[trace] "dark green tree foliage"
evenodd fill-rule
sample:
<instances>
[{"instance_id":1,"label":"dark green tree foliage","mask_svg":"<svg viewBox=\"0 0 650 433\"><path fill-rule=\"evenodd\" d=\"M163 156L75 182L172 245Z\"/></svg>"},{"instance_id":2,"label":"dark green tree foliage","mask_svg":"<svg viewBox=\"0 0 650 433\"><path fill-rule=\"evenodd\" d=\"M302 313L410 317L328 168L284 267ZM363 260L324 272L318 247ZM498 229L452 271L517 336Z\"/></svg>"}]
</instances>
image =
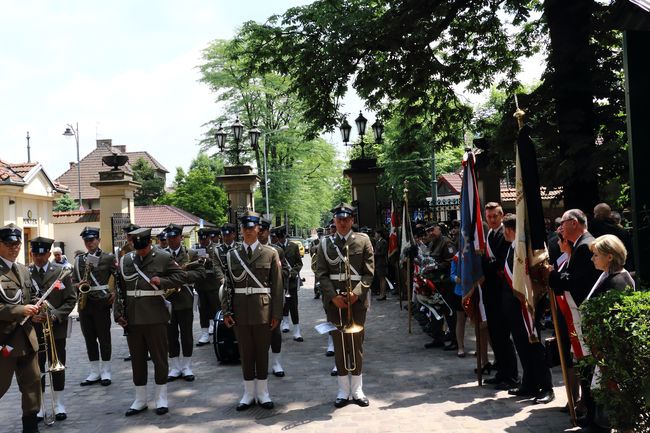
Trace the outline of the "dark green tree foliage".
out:
<instances>
[{"instance_id":1,"label":"dark green tree foliage","mask_svg":"<svg viewBox=\"0 0 650 433\"><path fill-rule=\"evenodd\" d=\"M221 186L217 184L216 178L217 174L212 168L212 164L203 156L199 156L192 163L192 167L186 175L181 168L177 168L177 172L173 186L173 192L167 193L156 202L160 204L167 204L172 205L198 216L203 219L218 225L223 224L227 219L227 196Z\"/></svg>"},{"instance_id":2,"label":"dark green tree foliage","mask_svg":"<svg viewBox=\"0 0 650 433\"><path fill-rule=\"evenodd\" d=\"M133 172L133 179L141 184L140 188L134 193L134 201L136 206L144 206L153 204L156 200L162 196L164 192L164 179L157 176L153 167L143 158L139 158L134 164L130 165Z\"/></svg>"},{"instance_id":3,"label":"dark green tree foliage","mask_svg":"<svg viewBox=\"0 0 650 433\"><path fill-rule=\"evenodd\" d=\"M66 193L60 198L56 201L53 207L53 211L58 212L70 211L78 209L78 203L70 195Z\"/></svg>"}]
</instances>

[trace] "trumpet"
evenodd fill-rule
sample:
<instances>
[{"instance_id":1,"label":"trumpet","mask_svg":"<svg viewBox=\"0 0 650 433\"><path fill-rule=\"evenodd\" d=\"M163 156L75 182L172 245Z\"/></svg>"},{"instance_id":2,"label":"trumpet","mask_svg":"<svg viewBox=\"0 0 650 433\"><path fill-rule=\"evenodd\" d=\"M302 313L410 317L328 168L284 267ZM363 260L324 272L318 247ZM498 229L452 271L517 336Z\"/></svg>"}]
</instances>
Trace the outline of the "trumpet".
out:
<instances>
[{"instance_id":1,"label":"trumpet","mask_svg":"<svg viewBox=\"0 0 650 433\"><path fill-rule=\"evenodd\" d=\"M43 351L47 354L48 364L44 380L46 381L49 376L50 400L50 411L44 411L44 423L49 426L54 424L55 414L53 387L53 373L60 372L65 370L65 366L60 362L55 344L55 340L53 330L53 325L49 310L51 307L48 301L44 301L42 305L42 311L45 315L45 321L42 326L43 336ZM41 400L43 400L43 387L38 387L41 391Z\"/></svg>"},{"instance_id":2,"label":"trumpet","mask_svg":"<svg viewBox=\"0 0 650 433\"><path fill-rule=\"evenodd\" d=\"M341 325L339 328L341 335L343 355L345 364L345 369L349 372L356 370L356 358L353 334L356 334L363 331L364 327L362 325L355 323L352 313L352 305L351 300L352 290L352 285L351 272L349 260L349 250L347 244L344 248L345 252L345 256L343 261L346 286L347 308L347 320L345 325L342 324L342 317L339 309L339 313L341 318ZM348 349L345 340L344 334L350 334L351 347Z\"/></svg>"}]
</instances>

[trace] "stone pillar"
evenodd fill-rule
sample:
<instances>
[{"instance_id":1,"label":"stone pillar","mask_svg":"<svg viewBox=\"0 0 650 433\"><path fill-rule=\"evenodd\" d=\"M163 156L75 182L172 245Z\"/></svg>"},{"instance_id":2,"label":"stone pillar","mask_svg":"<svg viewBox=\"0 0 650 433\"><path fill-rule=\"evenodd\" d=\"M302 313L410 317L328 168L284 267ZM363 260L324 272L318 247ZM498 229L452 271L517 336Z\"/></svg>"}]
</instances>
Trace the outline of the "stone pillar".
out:
<instances>
[{"instance_id":1,"label":"stone pillar","mask_svg":"<svg viewBox=\"0 0 650 433\"><path fill-rule=\"evenodd\" d=\"M243 165L238 166L224 167L225 174L221 176L217 176L217 181L223 184L225 190L228 196L229 207L228 212L228 221L237 224L237 220L240 215L247 210L254 210L254 204L253 193L260 180L259 175L252 173L252 166Z\"/></svg>"},{"instance_id":2,"label":"stone pillar","mask_svg":"<svg viewBox=\"0 0 650 433\"><path fill-rule=\"evenodd\" d=\"M132 174L119 168L100 172L99 173L100 180L89 184L93 187L98 189L100 193L100 248L105 251L109 252L113 252L112 232L112 223L111 218L115 213L124 214L129 214L131 222L135 222L134 211L134 192L142 185L138 182L133 181Z\"/></svg>"},{"instance_id":3,"label":"stone pillar","mask_svg":"<svg viewBox=\"0 0 650 433\"><path fill-rule=\"evenodd\" d=\"M368 227L374 229L383 223L377 218L377 198L376 189L379 175L383 174L383 168L376 167L376 159L367 158L365 159L356 159L350 161L350 167L343 172L344 176L350 179L351 184L353 205L357 207L357 216L356 221L359 227Z\"/></svg>"}]
</instances>

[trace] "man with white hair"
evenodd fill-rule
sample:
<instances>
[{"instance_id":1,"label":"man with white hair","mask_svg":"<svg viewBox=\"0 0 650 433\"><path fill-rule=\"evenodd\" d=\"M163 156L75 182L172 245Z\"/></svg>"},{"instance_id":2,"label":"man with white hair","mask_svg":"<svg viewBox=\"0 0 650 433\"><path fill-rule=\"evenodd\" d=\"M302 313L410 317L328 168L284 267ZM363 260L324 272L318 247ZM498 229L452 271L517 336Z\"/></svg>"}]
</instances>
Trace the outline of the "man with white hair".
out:
<instances>
[{"instance_id":1,"label":"man with white hair","mask_svg":"<svg viewBox=\"0 0 650 433\"><path fill-rule=\"evenodd\" d=\"M68 261L66 256L63 253L61 248L59 247L55 247L52 249L52 253L54 257L54 261L55 263L64 267L64 269L72 269L72 264Z\"/></svg>"}]
</instances>

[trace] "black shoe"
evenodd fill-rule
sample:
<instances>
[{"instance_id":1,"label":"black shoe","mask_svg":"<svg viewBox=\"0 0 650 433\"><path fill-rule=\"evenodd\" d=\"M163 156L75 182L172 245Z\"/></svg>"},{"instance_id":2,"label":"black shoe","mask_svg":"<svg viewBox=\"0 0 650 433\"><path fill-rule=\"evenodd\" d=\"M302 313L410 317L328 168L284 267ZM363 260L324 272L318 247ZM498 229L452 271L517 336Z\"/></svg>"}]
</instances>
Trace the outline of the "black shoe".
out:
<instances>
[{"instance_id":1,"label":"black shoe","mask_svg":"<svg viewBox=\"0 0 650 433\"><path fill-rule=\"evenodd\" d=\"M544 391L541 391L535 398L533 402L535 404L546 404L552 402L555 398L554 391L552 390L548 390Z\"/></svg>"},{"instance_id":2,"label":"black shoe","mask_svg":"<svg viewBox=\"0 0 650 433\"><path fill-rule=\"evenodd\" d=\"M163 415L168 413L169 411L168 407L158 407L160 408L156 408L155 413L158 415Z\"/></svg>"},{"instance_id":3,"label":"black shoe","mask_svg":"<svg viewBox=\"0 0 650 433\"><path fill-rule=\"evenodd\" d=\"M111 379L101 379L100 384L103 386L107 386L111 385L112 382Z\"/></svg>"},{"instance_id":4,"label":"black shoe","mask_svg":"<svg viewBox=\"0 0 650 433\"><path fill-rule=\"evenodd\" d=\"M279 371L273 371L273 375L277 377L283 377L285 376L285 372L281 370Z\"/></svg>"},{"instance_id":5,"label":"black shoe","mask_svg":"<svg viewBox=\"0 0 650 433\"><path fill-rule=\"evenodd\" d=\"M537 395L537 394L534 390L528 389L521 387L515 387L517 388L512 388L508 390L508 394L511 395L521 397L533 397Z\"/></svg>"},{"instance_id":6,"label":"black shoe","mask_svg":"<svg viewBox=\"0 0 650 433\"><path fill-rule=\"evenodd\" d=\"M496 378L497 377L492 377L494 378L489 378L484 380L483 383L490 385L495 385L501 383L501 380Z\"/></svg>"},{"instance_id":7,"label":"black shoe","mask_svg":"<svg viewBox=\"0 0 650 433\"><path fill-rule=\"evenodd\" d=\"M450 344L452 345L445 346L443 350L446 351L453 351L458 349L458 346L455 344Z\"/></svg>"},{"instance_id":8,"label":"black shoe","mask_svg":"<svg viewBox=\"0 0 650 433\"><path fill-rule=\"evenodd\" d=\"M81 385L79 386L88 386L93 385L99 383L100 383L101 378L96 380L91 381L87 380L85 380L79 384Z\"/></svg>"},{"instance_id":9,"label":"black shoe","mask_svg":"<svg viewBox=\"0 0 650 433\"><path fill-rule=\"evenodd\" d=\"M444 346L444 342L438 340L434 340L430 342L425 344L424 347L427 348L431 348L442 347Z\"/></svg>"},{"instance_id":10,"label":"black shoe","mask_svg":"<svg viewBox=\"0 0 650 433\"><path fill-rule=\"evenodd\" d=\"M168 382L172 382L182 377L183 376L168 376Z\"/></svg>"},{"instance_id":11,"label":"black shoe","mask_svg":"<svg viewBox=\"0 0 650 433\"><path fill-rule=\"evenodd\" d=\"M361 398L355 398L354 397L353 402L359 406L364 407L370 406L369 405L369 400L365 396Z\"/></svg>"},{"instance_id":12,"label":"black shoe","mask_svg":"<svg viewBox=\"0 0 650 433\"><path fill-rule=\"evenodd\" d=\"M259 403L259 404L262 408L267 409L273 409L274 407L274 403L271 401L267 401L269 402Z\"/></svg>"},{"instance_id":13,"label":"black shoe","mask_svg":"<svg viewBox=\"0 0 650 433\"><path fill-rule=\"evenodd\" d=\"M334 377L338 375L338 371L334 369L332 369L330 373L331 376Z\"/></svg>"},{"instance_id":14,"label":"black shoe","mask_svg":"<svg viewBox=\"0 0 650 433\"><path fill-rule=\"evenodd\" d=\"M299 336L301 337L294 337L293 340L297 342L304 342L304 341L303 337Z\"/></svg>"},{"instance_id":15,"label":"black shoe","mask_svg":"<svg viewBox=\"0 0 650 433\"><path fill-rule=\"evenodd\" d=\"M314 299L319 299L320 298L320 294L315 294Z\"/></svg>"},{"instance_id":16,"label":"black shoe","mask_svg":"<svg viewBox=\"0 0 650 433\"><path fill-rule=\"evenodd\" d=\"M344 407L348 405L349 401L348 399L340 398L336 398L334 405L336 408L340 408Z\"/></svg>"},{"instance_id":17,"label":"black shoe","mask_svg":"<svg viewBox=\"0 0 650 433\"><path fill-rule=\"evenodd\" d=\"M123 359L126 363L126 361L131 361L131 355L129 355Z\"/></svg>"},{"instance_id":18,"label":"black shoe","mask_svg":"<svg viewBox=\"0 0 650 433\"><path fill-rule=\"evenodd\" d=\"M506 390L504 391L510 390L510 389L519 387L519 383L509 380L504 380L506 381L501 381L495 385L495 389L500 390Z\"/></svg>"},{"instance_id":19,"label":"black shoe","mask_svg":"<svg viewBox=\"0 0 650 433\"><path fill-rule=\"evenodd\" d=\"M336 354L335 353L334 351L326 351L326 354L324 354L328 357L332 357Z\"/></svg>"},{"instance_id":20,"label":"black shoe","mask_svg":"<svg viewBox=\"0 0 650 433\"><path fill-rule=\"evenodd\" d=\"M148 408L148 406L144 406L143 408L139 409L137 409L129 408L125 414L126 417L132 416L140 413L147 410Z\"/></svg>"},{"instance_id":21,"label":"black shoe","mask_svg":"<svg viewBox=\"0 0 650 433\"><path fill-rule=\"evenodd\" d=\"M494 367L492 366L494 365L489 362L487 362L482 368L482 374L484 374L489 375ZM476 374L478 374L478 372L476 368L474 370L475 375ZM485 383L488 383L486 380ZM493 382L496 383L498 382Z\"/></svg>"},{"instance_id":22,"label":"black shoe","mask_svg":"<svg viewBox=\"0 0 650 433\"><path fill-rule=\"evenodd\" d=\"M244 411L248 409L254 405L255 403L254 399L252 402L248 404L244 403L239 403L236 408L236 411Z\"/></svg>"},{"instance_id":23,"label":"black shoe","mask_svg":"<svg viewBox=\"0 0 650 433\"><path fill-rule=\"evenodd\" d=\"M193 375L184 375L186 376L182 376L185 381L192 382L195 380L195 376Z\"/></svg>"},{"instance_id":24,"label":"black shoe","mask_svg":"<svg viewBox=\"0 0 650 433\"><path fill-rule=\"evenodd\" d=\"M36 416L37 423L39 423L43 421L44 419L44 418L40 416Z\"/></svg>"},{"instance_id":25,"label":"black shoe","mask_svg":"<svg viewBox=\"0 0 650 433\"><path fill-rule=\"evenodd\" d=\"M55 420L60 421L66 420L67 418L67 414L65 413L59 413L55 414Z\"/></svg>"}]
</instances>

